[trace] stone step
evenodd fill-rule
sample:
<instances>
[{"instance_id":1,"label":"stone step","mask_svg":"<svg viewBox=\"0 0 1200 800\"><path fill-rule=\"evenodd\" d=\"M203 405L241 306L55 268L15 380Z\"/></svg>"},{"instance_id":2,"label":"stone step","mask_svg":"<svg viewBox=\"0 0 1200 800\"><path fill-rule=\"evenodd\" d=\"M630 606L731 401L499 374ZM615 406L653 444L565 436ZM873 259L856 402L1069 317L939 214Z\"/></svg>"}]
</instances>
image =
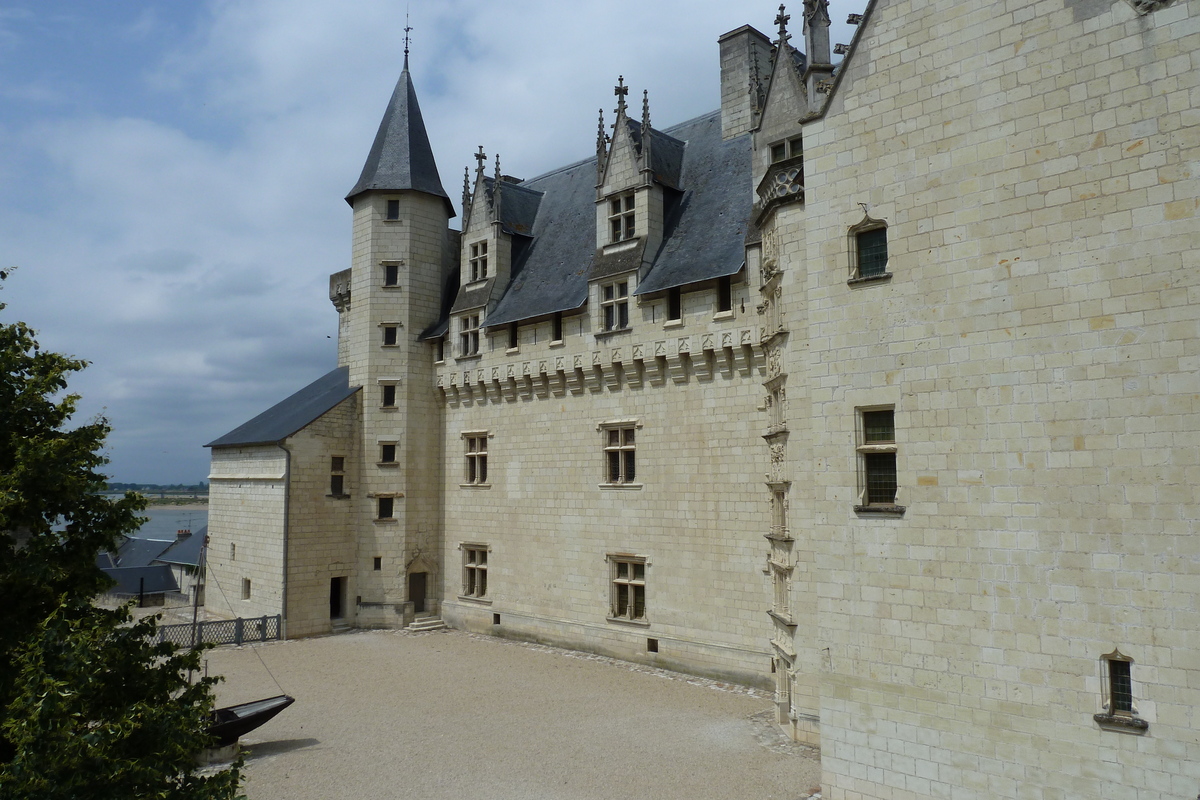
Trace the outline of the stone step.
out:
<instances>
[{"instance_id":1,"label":"stone step","mask_svg":"<svg viewBox=\"0 0 1200 800\"><path fill-rule=\"evenodd\" d=\"M446 628L444 621L440 617L434 616L417 617L408 627L408 630L419 632L438 630Z\"/></svg>"}]
</instances>

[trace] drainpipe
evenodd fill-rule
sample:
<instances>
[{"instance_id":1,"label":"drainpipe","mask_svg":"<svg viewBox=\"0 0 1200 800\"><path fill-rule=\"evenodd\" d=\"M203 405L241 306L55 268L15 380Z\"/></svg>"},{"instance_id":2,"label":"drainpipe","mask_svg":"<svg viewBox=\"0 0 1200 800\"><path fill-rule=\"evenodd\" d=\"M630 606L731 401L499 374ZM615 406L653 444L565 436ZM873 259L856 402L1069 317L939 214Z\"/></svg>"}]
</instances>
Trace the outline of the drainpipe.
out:
<instances>
[{"instance_id":1,"label":"drainpipe","mask_svg":"<svg viewBox=\"0 0 1200 800\"><path fill-rule=\"evenodd\" d=\"M276 444L285 454L284 495L283 522L283 557L282 572L280 639L286 641L287 635L288 557L290 517L290 478L291 452L281 441Z\"/></svg>"}]
</instances>

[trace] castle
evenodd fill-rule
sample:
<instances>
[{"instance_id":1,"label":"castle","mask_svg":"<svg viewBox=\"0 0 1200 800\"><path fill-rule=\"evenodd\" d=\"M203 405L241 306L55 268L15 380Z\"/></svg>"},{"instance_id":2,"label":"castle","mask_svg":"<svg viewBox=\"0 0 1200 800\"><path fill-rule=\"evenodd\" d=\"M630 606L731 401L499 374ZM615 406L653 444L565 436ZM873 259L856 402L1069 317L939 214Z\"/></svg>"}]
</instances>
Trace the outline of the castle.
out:
<instances>
[{"instance_id":1,"label":"castle","mask_svg":"<svg viewBox=\"0 0 1200 800\"><path fill-rule=\"evenodd\" d=\"M481 151L463 186L461 232L434 160L407 62L354 189L351 267L329 278L340 327L337 369L212 444L209 572L232 596L207 595L210 609L240 616L283 613L288 637L359 627L399 627L433 614L455 628L552 643L774 689L778 720L798 740L821 745L825 798L1193 798L1200 789L1200 501L1200 4L1192 0L868 1L850 44L831 47L825 0L805 0L796 38L781 7L773 37L746 26L720 36L721 109L672 127L655 127L648 102L617 82L615 118L600 117L595 157L525 181L508 176Z\"/></svg>"}]
</instances>

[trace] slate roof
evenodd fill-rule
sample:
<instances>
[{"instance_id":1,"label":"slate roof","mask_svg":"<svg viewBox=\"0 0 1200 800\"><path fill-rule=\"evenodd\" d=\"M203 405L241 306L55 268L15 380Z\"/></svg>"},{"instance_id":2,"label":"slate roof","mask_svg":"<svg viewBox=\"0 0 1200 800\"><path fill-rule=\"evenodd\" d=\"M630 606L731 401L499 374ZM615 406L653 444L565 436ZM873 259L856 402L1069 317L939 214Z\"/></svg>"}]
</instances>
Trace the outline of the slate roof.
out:
<instances>
[{"instance_id":1,"label":"slate roof","mask_svg":"<svg viewBox=\"0 0 1200 800\"><path fill-rule=\"evenodd\" d=\"M174 540L162 539L150 539L131 537L125 537L118 547L115 561L117 567L122 568L144 567L148 565L173 544Z\"/></svg>"},{"instance_id":2,"label":"slate roof","mask_svg":"<svg viewBox=\"0 0 1200 800\"><path fill-rule=\"evenodd\" d=\"M353 395L360 387L348 385L348 367L338 367L266 411L221 437L204 446L215 447L276 443L299 431L341 402Z\"/></svg>"},{"instance_id":3,"label":"slate roof","mask_svg":"<svg viewBox=\"0 0 1200 800\"><path fill-rule=\"evenodd\" d=\"M116 581L116 585L108 591L113 594L135 596L142 592L147 593L178 592L179 588L170 567L164 564L160 565L133 567L119 567L105 570L105 573Z\"/></svg>"},{"instance_id":4,"label":"slate roof","mask_svg":"<svg viewBox=\"0 0 1200 800\"><path fill-rule=\"evenodd\" d=\"M171 565L199 566L201 553L207 537L207 525L192 534L178 537L175 542L157 556L153 561Z\"/></svg>"},{"instance_id":5,"label":"slate roof","mask_svg":"<svg viewBox=\"0 0 1200 800\"><path fill-rule=\"evenodd\" d=\"M750 136L744 135L722 143L719 110L660 132L652 129L651 152L652 166L667 188L664 240L636 294L642 294L736 274L744 263L744 242L752 204ZM596 160L592 158L524 182L518 186L543 193L532 226L532 240L518 252L514 242L513 276L507 290L485 322L486 328L581 308L586 301L588 275L596 259L595 222ZM502 213L511 193L506 184L502 190ZM425 333L444 328L444 321Z\"/></svg>"},{"instance_id":6,"label":"slate roof","mask_svg":"<svg viewBox=\"0 0 1200 800\"><path fill-rule=\"evenodd\" d=\"M444 198L450 215L455 216L448 196L442 186L405 57L405 65L384 115L358 181L345 198L352 205L353 197L370 190L390 191L411 190L423 192Z\"/></svg>"}]
</instances>

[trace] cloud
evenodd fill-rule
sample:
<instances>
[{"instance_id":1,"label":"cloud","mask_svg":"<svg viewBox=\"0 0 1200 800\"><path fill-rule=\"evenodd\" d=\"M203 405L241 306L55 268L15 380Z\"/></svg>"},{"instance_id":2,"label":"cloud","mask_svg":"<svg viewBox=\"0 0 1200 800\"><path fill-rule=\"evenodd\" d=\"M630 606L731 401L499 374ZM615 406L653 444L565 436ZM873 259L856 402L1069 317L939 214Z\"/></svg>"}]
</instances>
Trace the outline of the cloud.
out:
<instances>
[{"instance_id":1,"label":"cloud","mask_svg":"<svg viewBox=\"0 0 1200 800\"><path fill-rule=\"evenodd\" d=\"M327 275L349 264L350 211L342 199L357 177L402 64L405 2L331 4L322 0L222 0L195 6L78 6L57 15L0 9L0 62L22 64L21 78L0 90L0 265L23 267L4 287L5 319L22 318L39 328L44 346L88 358L93 365L71 383L84 396L81 417L105 411L113 423L111 472L116 480L191 482L206 476L208 453L200 447L324 374L335 361L336 315L327 298ZM719 101L718 35L748 22L771 34L775 5L735 6L723 0L590 2L426 0L412 4L411 68L445 188L453 199L477 144L501 156L505 172L528 178L593 154L598 107L611 123L616 77L623 74L639 108L641 89L648 89L654 123L663 128L716 108ZM92 43L97 29L121 44ZM800 38L798 5L791 30Z\"/></svg>"}]
</instances>

